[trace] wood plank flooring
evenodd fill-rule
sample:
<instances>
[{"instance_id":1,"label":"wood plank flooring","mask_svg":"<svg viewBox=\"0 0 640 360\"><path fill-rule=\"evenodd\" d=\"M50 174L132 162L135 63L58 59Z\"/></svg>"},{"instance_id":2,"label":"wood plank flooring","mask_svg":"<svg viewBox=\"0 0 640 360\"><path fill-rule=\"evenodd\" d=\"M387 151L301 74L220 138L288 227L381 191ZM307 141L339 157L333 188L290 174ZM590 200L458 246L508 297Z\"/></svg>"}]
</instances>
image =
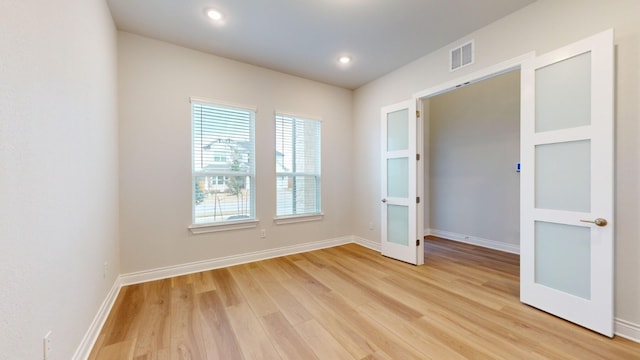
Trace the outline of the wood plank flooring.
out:
<instances>
[{"instance_id":1,"label":"wood plank flooring","mask_svg":"<svg viewBox=\"0 0 640 360\"><path fill-rule=\"evenodd\" d=\"M640 359L640 344L620 338L609 339L522 304L518 301L519 283L519 256L429 237L425 243L425 266L416 267L383 257L379 253L353 244L124 287L121 291L90 356L90 360L267 359L590 359Z\"/></svg>"}]
</instances>

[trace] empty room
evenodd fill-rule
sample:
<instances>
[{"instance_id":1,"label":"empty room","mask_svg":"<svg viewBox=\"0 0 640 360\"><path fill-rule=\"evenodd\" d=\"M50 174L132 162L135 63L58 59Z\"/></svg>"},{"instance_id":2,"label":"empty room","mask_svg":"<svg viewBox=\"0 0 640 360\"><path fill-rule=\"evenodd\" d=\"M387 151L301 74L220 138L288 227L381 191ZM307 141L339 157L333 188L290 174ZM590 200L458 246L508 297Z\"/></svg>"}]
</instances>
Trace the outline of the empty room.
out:
<instances>
[{"instance_id":1,"label":"empty room","mask_svg":"<svg viewBox=\"0 0 640 360\"><path fill-rule=\"evenodd\" d=\"M157 0L0 0L0 359L640 359L640 92L640 3L636 0L487 0L420 1L344 0L301 1ZM471 104L487 97L497 103L480 107L503 115L483 115ZM476 115L482 123L456 122Z\"/></svg>"}]
</instances>

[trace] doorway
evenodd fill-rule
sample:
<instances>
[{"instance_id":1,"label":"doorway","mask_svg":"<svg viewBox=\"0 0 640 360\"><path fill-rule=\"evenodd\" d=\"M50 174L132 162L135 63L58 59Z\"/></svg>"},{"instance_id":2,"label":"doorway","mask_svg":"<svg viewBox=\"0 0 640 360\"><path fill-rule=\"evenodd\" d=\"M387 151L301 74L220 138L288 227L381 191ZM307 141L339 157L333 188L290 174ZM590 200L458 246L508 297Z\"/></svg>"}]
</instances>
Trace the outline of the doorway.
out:
<instances>
[{"instance_id":1,"label":"doorway","mask_svg":"<svg viewBox=\"0 0 640 360\"><path fill-rule=\"evenodd\" d=\"M512 253L519 253L519 202L520 182L517 165L520 161L520 69L514 69L476 82L471 82L434 96L421 98L424 127L424 192L426 199L424 213L425 235L431 235Z\"/></svg>"}]
</instances>

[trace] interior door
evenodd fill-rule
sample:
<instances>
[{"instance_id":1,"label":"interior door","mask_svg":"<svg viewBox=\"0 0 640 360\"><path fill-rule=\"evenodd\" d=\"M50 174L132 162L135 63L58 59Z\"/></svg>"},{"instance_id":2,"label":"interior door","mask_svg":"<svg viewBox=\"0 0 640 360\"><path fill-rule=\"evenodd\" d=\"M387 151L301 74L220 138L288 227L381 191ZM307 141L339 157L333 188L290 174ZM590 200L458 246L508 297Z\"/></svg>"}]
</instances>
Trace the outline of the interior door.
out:
<instances>
[{"instance_id":1,"label":"interior door","mask_svg":"<svg viewBox=\"0 0 640 360\"><path fill-rule=\"evenodd\" d=\"M411 100L382 108L381 114L382 176L382 186L381 193L382 209L381 220L382 254L386 256L416 265L421 264L424 258L418 255L422 250L417 231L418 222L417 215L417 137L419 133L417 127L416 104L415 100Z\"/></svg>"},{"instance_id":2,"label":"interior door","mask_svg":"<svg viewBox=\"0 0 640 360\"><path fill-rule=\"evenodd\" d=\"M525 62L522 67L521 180L521 301L605 335L613 336L613 257L614 235L613 202L613 124L614 72L613 31L610 30Z\"/></svg>"}]
</instances>

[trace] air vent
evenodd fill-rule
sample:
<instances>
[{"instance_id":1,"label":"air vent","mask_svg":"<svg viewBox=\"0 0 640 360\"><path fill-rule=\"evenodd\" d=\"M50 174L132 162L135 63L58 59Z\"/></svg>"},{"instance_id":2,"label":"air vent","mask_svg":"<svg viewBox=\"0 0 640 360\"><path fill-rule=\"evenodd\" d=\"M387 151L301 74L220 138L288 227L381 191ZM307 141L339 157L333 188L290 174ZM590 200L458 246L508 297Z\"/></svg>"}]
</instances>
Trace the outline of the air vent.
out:
<instances>
[{"instance_id":1,"label":"air vent","mask_svg":"<svg viewBox=\"0 0 640 360\"><path fill-rule=\"evenodd\" d=\"M473 64L474 60L473 52L474 45L473 41L471 41L458 47L450 50L450 71L454 71L466 66Z\"/></svg>"}]
</instances>

